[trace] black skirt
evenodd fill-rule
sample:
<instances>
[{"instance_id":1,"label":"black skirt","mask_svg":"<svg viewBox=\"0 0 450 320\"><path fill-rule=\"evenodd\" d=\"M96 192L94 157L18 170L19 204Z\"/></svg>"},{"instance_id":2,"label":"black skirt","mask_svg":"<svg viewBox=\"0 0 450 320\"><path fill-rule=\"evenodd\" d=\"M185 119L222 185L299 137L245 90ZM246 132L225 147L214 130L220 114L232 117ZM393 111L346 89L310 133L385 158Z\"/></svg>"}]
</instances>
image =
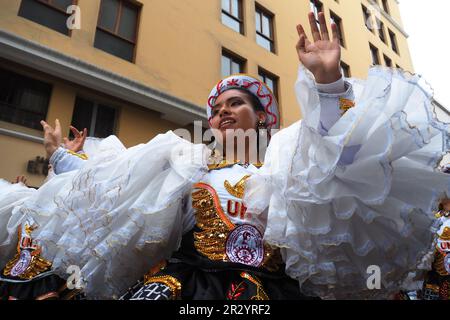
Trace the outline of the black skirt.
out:
<instances>
[{"instance_id":1,"label":"black skirt","mask_svg":"<svg viewBox=\"0 0 450 320\"><path fill-rule=\"evenodd\" d=\"M258 268L241 264L211 260L201 254L195 249L193 241L193 230L183 237L180 249L166 263L165 261L152 270L125 293L120 299L127 300L247 300L301 300L314 298L305 296L300 292L299 283L284 273L284 265L280 266L278 272L270 272L262 268Z\"/></svg>"},{"instance_id":2,"label":"black skirt","mask_svg":"<svg viewBox=\"0 0 450 320\"><path fill-rule=\"evenodd\" d=\"M77 300L84 299L84 296L80 290L69 290L66 285L66 280L65 280L54 274L51 273L31 280L25 280L9 277L0 278L0 300Z\"/></svg>"}]
</instances>

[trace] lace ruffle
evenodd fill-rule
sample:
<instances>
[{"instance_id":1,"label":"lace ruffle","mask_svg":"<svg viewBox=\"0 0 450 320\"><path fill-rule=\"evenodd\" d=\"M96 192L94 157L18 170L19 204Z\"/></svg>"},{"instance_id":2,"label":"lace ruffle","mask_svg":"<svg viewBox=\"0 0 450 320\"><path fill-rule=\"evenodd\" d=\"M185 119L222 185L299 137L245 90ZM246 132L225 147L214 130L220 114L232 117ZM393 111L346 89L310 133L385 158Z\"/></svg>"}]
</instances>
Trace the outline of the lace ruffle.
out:
<instances>
[{"instance_id":1,"label":"lace ruffle","mask_svg":"<svg viewBox=\"0 0 450 320\"><path fill-rule=\"evenodd\" d=\"M301 66L296 87L297 96L305 119L273 136L261 174L253 176L247 183L246 205L253 212L260 212L269 207L268 222L265 237L266 241L281 248L288 275L298 279L304 294L327 298L386 298L403 287L419 274L418 268L429 268L436 225L432 212L439 199L450 192L450 180L448 176L435 170L441 159L448 126L434 118L430 89L419 76L379 67L371 68L367 82L352 81L357 105L345 113L324 137L318 132L320 109L318 93L311 75ZM369 290L367 286L368 267L374 265L381 269L381 290Z\"/></svg>"},{"instance_id":2,"label":"lace ruffle","mask_svg":"<svg viewBox=\"0 0 450 320\"><path fill-rule=\"evenodd\" d=\"M40 226L33 233L33 237L42 245L44 257L53 262L53 271L64 278L68 277L67 268L71 265L79 266L85 285L84 291L89 299L110 299L118 296L139 279L151 267L162 259L170 257L171 253L178 248L182 233L181 212L181 199L189 193L192 184L200 179L205 172L207 158L209 154L206 147L202 145L193 145L170 132L153 138L149 143L114 153L109 151L103 158L101 153L90 159L81 169L56 176L45 184L22 204L14 209L8 223L9 238L14 238L12 232L16 232L18 225L29 216Z\"/></svg>"}]
</instances>

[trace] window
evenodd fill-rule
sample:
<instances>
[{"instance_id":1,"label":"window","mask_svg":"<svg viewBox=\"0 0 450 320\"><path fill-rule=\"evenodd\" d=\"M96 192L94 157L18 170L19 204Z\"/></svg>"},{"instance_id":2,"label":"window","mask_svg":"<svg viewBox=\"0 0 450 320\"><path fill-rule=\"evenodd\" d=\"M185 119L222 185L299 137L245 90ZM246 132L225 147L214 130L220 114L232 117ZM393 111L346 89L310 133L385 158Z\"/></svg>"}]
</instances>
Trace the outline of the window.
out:
<instances>
[{"instance_id":1,"label":"window","mask_svg":"<svg viewBox=\"0 0 450 320\"><path fill-rule=\"evenodd\" d=\"M370 48L372 60L372 64L375 65L379 65L380 63L379 56L379 52L377 48L371 44L370 43Z\"/></svg>"},{"instance_id":2,"label":"window","mask_svg":"<svg viewBox=\"0 0 450 320\"><path fill-rule=\"evenodd\" d=\"M109 53L126 60L133 62L134 60L137 38L139 20L141 5L132 0L102 0L100 9L94 46Z\"/></svg>"},{"instance_id":3,"label":"window","mask_svg":"<svg viewBox=\"0 0 450 320\"><path fill-rule=\"evenodd\" d=\"M26 127L39 130L42 130L42 127L39 122L46 119L52 88L50 84L29 78L6 70L0 69L0 120Z\"/></svg>"},{"instance_id":4,"label":"window","mask_svg":"<svg viewBox=\"0 0 450 320\"><path fill-rule=\"evenodd\" d=\"M112 107L79 97L77 97L75 103L71 125L80 130L87 128L88 130L89 136L93 137L104 138L114 134L116 121L116 109Z\"/></svg>"},{"instance_id":5,"label":"window","mask_svg":"<svg viewBox=\"0 0 450 320\"><path fill-rule=\"evenodd\" d=\"M338 34L341 46L344 47L345 47L345 38L344 40L343 30L342 19L334 13L335 12L330 11L330 16L332 20L337 26Z\"/></svg>"},{"instance_id":6,"label":"window","mask_svg":"<svg viewBox=\"0 0 450 320\"><path fill-rule=\"evenodd\" d=\"M310 0L310 4L311 12L313 12L315 16L316 20L316 21L319 27L319 23L318 16L320 12L323 12L323 5L320 1L316 0Z\"/></svg>"},{"instance_id":7,"label":"window","mask_svg":"<svg viewBox=\"0 0 450 320\"><path fill-rule=\"evenodd\" d=\"M272 52L275 52L274 39L274 31L273 22L274 16L269 12L261 7L257 5L256 8L256 40L259 45L263 47Z\"/></svg>"},{"instance_id":8,"label":"window","mask_svg":"<svg viewBox=\"0 0 450 320\"><path fill-rule=\"evenodd\" d=\"M372 28L371 14L370 13L368 9L363 5L362 4L362 9L365 23L366 27L366 28L372 32L374 32L374 28Z\"/></svg>"},{"instance_id":9,"label":"window","mask_svg":"<svg viewBox=\"0 0 450 320\"><path fill-rule=\"evenodd\" d=\"M243 19L242 0L222 0L222 23L227 26L239 33L243 34Z\"/></svg>"},{"instance_id":10,"label":"window","mask_svg":"<svg viewBox=\"0 0 450 320\"><path fill-rule=\"evenodd\" d=\"M398 55L399 53L397 42L396 35L390 30L389 29L389 34L392 50L393 48L393 51L397 53Z\"/></svg>"},{"instance_id":11,"label":"window","mask_svg":"<svg viewBox=\"0 0 450 320\"><path fill-rule=\"evenodd\" d=\"M43 25L65 35L70 35L70 31L67 27L67 21L71 14L66 13L67 7L75 3L73 0L22 0L19 10L18 15L22 17Z\"/></svg>"},{"instance_id":12,"label":"window","mask_svg":"<svg viewBox=\"0 0 450 320\"><path fill-rule=\"evenodd\" d=\"M344 75L344 77L349 78L351 77L350 66L345 63L341 61L341 67L343 71Z\"/></svg>"},{"instance_id":13,"label":"window","mask_svg":"<svg viewBox=\"0 0 450 320\"><path fill-rule=\"evenodd\" d=\"M222 78L228 77L229 76L233 74L242 73L244 72L245 61L246 60L236 55L224 50L222 53Z\"/></svg>"},{"instance_id":14,"label":"window","mask_svg":"<svg viewBox=\"0 0 450 320\"><path fill-rule=\"evenodd\" d=\"M389 14L390 12L388 2L388 0L382 0L382 4L383 8L384 11Z\"/></svg>"},{"instance_id":15,"label":"window","mask_svg":"<svg viewBox=\"0 0 450 320\"><path fill-rule=\"evenodd\" d=\"M379 37L385 44L386 42L386 37L384 23L380 20L377 17L377 23L379 35Z\"/></svg>"},{"instance_id":16,"label":"window","mask_svg":"<svg viewBox=\"0 0 450 320\"><path fill-rule=\"evenodd\" d=\"M392 60L388 57L385 55L383 55L385 63L386 66L388 67L392 67Z\"/></svg>"},{"instance_id":17,"label":"window","mask_svg":"<svg viewBox=\"0 0 450 320\"><path fill-rule=\"evenodd\" d=\"M271 73L261 68L259 68L258 72L260 80L263 81L272 92L275 96L278 101L278 80L279 78Z\"/></svg>"}]
</instances>

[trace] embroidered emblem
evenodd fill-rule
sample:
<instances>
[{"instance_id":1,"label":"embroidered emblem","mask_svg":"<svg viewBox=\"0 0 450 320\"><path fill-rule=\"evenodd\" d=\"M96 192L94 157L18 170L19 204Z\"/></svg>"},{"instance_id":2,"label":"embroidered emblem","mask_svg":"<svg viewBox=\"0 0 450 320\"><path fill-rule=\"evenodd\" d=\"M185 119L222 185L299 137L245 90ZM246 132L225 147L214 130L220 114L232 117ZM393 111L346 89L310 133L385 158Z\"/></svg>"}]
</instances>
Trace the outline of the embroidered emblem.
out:
<instances>
[{"instance_id":1,"label":"embroidered emblem","mask_svg":"<svg viewBox=\"0 0 450 320\"><path fill-rule=\"evenodd\" d=\"M197 251L211 260L216 261L231 262L226 251L227 241L231 232L235 232L235 226L227 216L221 207L220 200L214 188L206 183L198 183L194 185L194 190L192 194L192 206L195 210L196 224L201 231L194 233L194 245ZM254 251L256 262L262 257L262 261L259 265L270 271L274 271L278 270L282 260L279 250L265 243L259 249ZM256 238L262 243L261 235L258 230L251 226L249 226L257 236ZM243 255L245 251L241 251L239 255Z\"/></svg>"},{"instance_id":2,"label":"embroidered emblem","mask_svg":"<svg viewBox=\"0 0 450 320\"><path fill-rule=\"evenodd\" d=\"M168 275L164 275L160 276L155 276L146 278L144 284L143 289L140 295L145 292L146 299L139 299L142 300L158 300L162 299L167 300L169 299L173 300L180 298L182 286L179 280L172 276ZM167 291L164 287L168 288L171 294L167 296ZM154 297L157 296L163 296L161 297Z\"/></svg>"},{"instance_id":3,"label":"embroidered emblem","mask_svg":"<svg viewBox=\"0 0 450 320\"><path fill-rule=\"evenodd\" d=\"M442 233L438 238L437 241L436 246L439 252L445 256L446 254L450 253L450 229L449 227L445 227Z\"/></svg>"},{"instance_id":4,"label":"embroidered emblem","mask_svg":"<svg viewBox=\"0 0 450 320\"><path fill-rule=\"evenodd\" d=\"M449 241L450 239L450 229L449 227L445 227L442 233L439 237L442 241L443 240Z\"/></svg>"},{"instance_id":5,"label":"embroidered emblem","mask_svg":"<svg viewBox=\"0 0 450 320\"><path fill-rule=\"evenodd\" d=\"M340 98L339 101L339 107L342 112L342 115L346 113L349 109L354 107L355 105L354 101L348 99L342 98Z\"/></svg>"},{"instance_id":6,"label":"embroidered emblem","mask_svg":"<svg viewBox=\"0 0 450 320\"><path fill-rule=\"evenodd\" d=\"M240 219L244 219L247 209L242 203L236 201L230 200L228 200L227 203L227 212L230 216L235 217L241 216L240 217ZM246 215L250 218L252 216L249 214Z\"/></svg>"},{"instance_id":7,"label":"embroidered emblem","mask_svg":"<svg viewBox=\"0 0 450 320\"><path fill-rule=\"evenodd\" d=\"M246 175L238 181L234 186L227 180L225 180L224 185L225 188L228 192L229 193L235 197L238 198L242 199L245 191L245 183L248 178L250 178L250 175Z\"/></svg>"},{"instance_id":8,"label":"embroidered emblem","mask_svg":"<svg viewBox=\"0 0 450 320\"><path fill-rule=\"evenodd\" d=\"M40 256L41 249L34 241L31 236L32 231L37 228L34 222L30 219L19 227L19 239L17 247L17 252L13 259L8 262L3 271L3 275L8 276L17 277L23 280L29 280L46 271L50 270L52 263L46 260Z\"/></svg>"},{"instance_id":9,"label":"embroidered emblem","mask_svg":"<svg viewBox=\"0 0 450 320\"><path fill-rule=\"evenodd\" d=\"M10 273L12 277L17 277L23 274L29 266L31 262L32 258L31 253L27 250L22 250L19 257L17 262L16 262L12 268Z\"/></svg>"},{"instance_id":10,"label":"embroidered emblem","mask_svg":"<svg viewBox=\"0 0 450 320\"><path fill-rule=\"evenodd\" d=\"M130 297L129 300L136 300L140 301L147 300L174 300L172 292L170 287L162 283L158 283L154 282L143 286Z\"/></svg>"},{"instance_id":11,"label":"embroidered emblem","mask_svg":"<svg viewBox=\"0 0 450 320\"><path fill-rule=\"evenodd\" d=\"M264 257L264 248L261 234L255 227L245 224L237 227L229 234L226 243L226 252L228 259L232 262L258 267L262 264Z\"/></svg>"},{"instance_id":12,"label":"embroidered emblem","mask_svg":"<svg viewBox=\"0 0 450 320\"><path fill-rule=\"evenodd\" d=\"M230 289L228 290L227 297L228 300L238 300L241 295L247 290L246 285L244 281L242 281L238 283L231 283Z\"/></svg>"}]
</instances>

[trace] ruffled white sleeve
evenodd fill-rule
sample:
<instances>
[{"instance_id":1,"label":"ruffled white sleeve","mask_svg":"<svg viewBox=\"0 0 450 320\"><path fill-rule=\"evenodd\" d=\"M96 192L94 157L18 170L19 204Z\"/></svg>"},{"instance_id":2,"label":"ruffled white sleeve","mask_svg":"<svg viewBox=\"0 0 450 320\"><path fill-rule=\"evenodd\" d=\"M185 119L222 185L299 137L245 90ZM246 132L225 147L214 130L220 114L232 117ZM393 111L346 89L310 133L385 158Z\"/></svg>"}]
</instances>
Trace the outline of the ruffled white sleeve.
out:
<instances>
[{"instance_id":1,"label":"ruffled white sleeve","mask_svg":"<svg viewBox=\"0 0 450 320\"><path fill-rule=\"evenodd\" d=\"M442 157L448 126L436 120L433 113L431 91L419 76L379 67L371 69L367 81L361 82L351 80L355 94L355 107L351 108L331 126L326 135L319 131L322 107L317 89L310 73L301 66L296 87L296 93L305 119L275 134L266 153L265 164L258 174L248 180L245 202L251 212L261 212L268 207L268 222L264 237L266 241L281 248L288 275L298 280L304 293L323 298L386 298L400 289L408 289L406 284L419 274L418 269L429 268L433 250L432 243L436 227L432 212L439 198L446 193L450 195L450 178L435 169ZM378 267L380 271L380 289L371 287L373 273Z\"/></svg>"},{"instance_id":2,"label":"ruffled white sleeve","mask_svg":"<svg viewBox=\"0 0 450 320\"><path fill-rule=\"evenodd\" d=\"M68 276L66 270L71 265L79 266L85 285L85 292L90 299L117 297L144 275L153 265L170 256L179 246L183 230L182 201L190 192L192 183L198 181L207 170L207 159L210 153L204 145L194 145L171 132L157 136L146 144L127 149L105 148L110 152L100 152L94 157L90 157L79 170L71 171L58 175L46 183L22 204L15 208L8 223L11 238L15 238L18 225L30 216L39 227L31 234L42 247L42 256L52 262L54 272L66 279ZM105 139L100 145L118 142Z\"/></svg>"}]
</instances>

